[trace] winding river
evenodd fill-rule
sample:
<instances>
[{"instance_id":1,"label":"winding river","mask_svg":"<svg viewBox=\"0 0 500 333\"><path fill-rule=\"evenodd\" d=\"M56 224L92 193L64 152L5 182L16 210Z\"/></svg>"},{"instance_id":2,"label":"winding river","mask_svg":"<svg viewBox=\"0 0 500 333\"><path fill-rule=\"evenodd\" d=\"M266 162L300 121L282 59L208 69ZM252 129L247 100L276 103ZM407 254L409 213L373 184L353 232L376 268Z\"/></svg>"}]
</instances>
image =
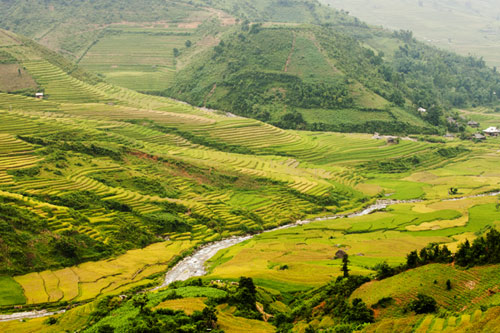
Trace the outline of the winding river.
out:
<instances>
[{"instance_id":1,"label":"winding river","mask_svg":"<svg viewBox=\"0 0 500 333\"><path fill-rule=\"evenodd\" d=\"M167 286L173 282L186 280L192 277L203 276L207 273L205 267L206 262L216 255L218 251L225 249L253 238L259 234L233 237L204 245L191 255L182 260L166 273L163 284L151 290L156 290ZM414 199L416 200L379 200L374 204L367 207L357 212L349 214L341 214L304 220L299 220L293 223L264 231L263 233L292 228L303 225L319 221L333 220L341 218L352 218L367 215L378 210L386 208L390 205L406 203L412 203L423 202L424 200ZM45 310L40 311L20 312L7 315L0 315L0 322L5 321L26 319L43 317L65 312L65 310L54 312L49 312ZM490 193L446 199L442 201L452 201L480 197L500 195L500 192L490 192Z\"/></svg>"}]
</instances>

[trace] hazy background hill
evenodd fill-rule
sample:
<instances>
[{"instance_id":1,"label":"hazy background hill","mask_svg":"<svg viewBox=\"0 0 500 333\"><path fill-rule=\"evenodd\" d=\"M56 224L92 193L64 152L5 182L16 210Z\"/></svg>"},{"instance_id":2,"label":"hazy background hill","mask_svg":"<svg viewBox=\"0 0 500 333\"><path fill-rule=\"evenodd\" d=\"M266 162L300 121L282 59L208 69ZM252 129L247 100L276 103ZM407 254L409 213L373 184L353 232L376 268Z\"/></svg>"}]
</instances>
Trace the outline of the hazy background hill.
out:
<instances>
[{"instance_id":1,"label":"hazy background hill","mask_svg":"<svg viewBox=\"0 0 500 333\"><path fill-rule=\"evenodd\" d=\"M463 55L473 55L479 57L483 57L490 66L500 66L500 4L495 0L470 1L464 0L456 1L434 0L321 0L322 3L347 11L351 14L371 24L378 25L392 29L407 29L413 31L416 37L433 45L453 51Z\"/></svg>"},{"instance_id":2,"label":"hazy background hill","mask_svg":"<svg viewBox=\"0 0 500 333\"><path fill-rule=\"evenodd\" d=\"M108 82L139 91L173 97L200 106L223 110L271 123L283 128L353 132L416 133L434 133L465 130L463 125L447 122L445 114L453 108L485 106L495 110L500 94L500 76L481 59L460 56L428 46L415 40L410 32L396 32L370 27L358 19L313 0L205 1L169 1L149 0L140 4L129 0L111 1L107 0L68 2L52 0L3 2L0 6L0 26L32 38ZM26 81L10 92L34 89L34 83ZM15 68L3 66L12 79L16 77ZM416 111L422 106L429 111L423 115Z\"/></svg>"}]
</instances>

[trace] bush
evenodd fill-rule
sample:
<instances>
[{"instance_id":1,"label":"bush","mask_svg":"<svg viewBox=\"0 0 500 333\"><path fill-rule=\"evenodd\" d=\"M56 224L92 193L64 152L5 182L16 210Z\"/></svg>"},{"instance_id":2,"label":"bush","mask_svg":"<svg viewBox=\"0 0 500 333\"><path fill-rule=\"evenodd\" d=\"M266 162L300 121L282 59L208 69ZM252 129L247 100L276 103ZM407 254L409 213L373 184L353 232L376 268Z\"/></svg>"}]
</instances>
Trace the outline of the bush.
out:
<instances>
[{"instance_id":1,"label":"bush","mask_svg":"<svg viewBox=\"0 0 500 333\"><path fill-rule=\"evenodd\" d=\"M412 301L409 305L410 309L416 313L419 314L432 313L436 311L437 309L437 302L432 297L422 294L418 294L417 299Z\"/></svg>"},{"instance_id":2,"label":"bush","mask_svg":"<svg viewBox=\"0 0 500 333\"><path fill-rule=\"evenodd\" d=\"M373 309L384 308L385 308L394 303L394 299L391 297L386 297L382 298L376 303L371 306Z\"/></svg>"}]
</instances>

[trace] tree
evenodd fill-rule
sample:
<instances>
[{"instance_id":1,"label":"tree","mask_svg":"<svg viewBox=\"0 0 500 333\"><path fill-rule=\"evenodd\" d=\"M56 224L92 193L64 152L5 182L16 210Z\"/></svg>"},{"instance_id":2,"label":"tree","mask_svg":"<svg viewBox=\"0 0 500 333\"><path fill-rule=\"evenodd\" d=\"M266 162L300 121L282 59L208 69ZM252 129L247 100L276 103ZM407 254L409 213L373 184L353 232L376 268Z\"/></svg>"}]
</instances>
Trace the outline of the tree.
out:
<instances>
[{"instance_id":1,"label":"tree","mask_svg":"<svg viewBox=\"0 0 500 333\"><path fill-rule=\"evenodd\" d=\"M420 260L418 254L416 250L411 252L407 255L406 266L409 268L414 268L418 265Z\"/></svg>"},{"instance_id":2,"label":"tree","mask_svg":"<svg viewBox=\"0 0 500 333\"><path fill-rule=\"evenodd\" d=\"M174 47L173 52L174 57L178 57L180 54L179 50L176 48L175 49Z\"/></svg>"},{"instance_id":3,"label":"tree","mask_svg":"<svg viewBox=\"0 0 500 333\"><path fill-rule=\"evenodd\" d=\"M349 270L348 265L349 263L348 254L345 254L342 260L343 264L342 267L343 277L345 278L349 277Z\"/></svg>"},{"instance_id":4,"label":"tree","mask_svg":"<svg viewBox=\"0 0 500 333\"><path fill-rule=\"evenodd\" d=\"M349 322L356 322L361 323L374 322L374 315L373 310L369 309L363 301L359 298L355 298L352 302L352 306L349 311L347 318Z\"/></svg>"},{"instance_id":5,"label":"tree","mask_svg":"<svg viewBox=\"0 0 500 333\"><path fill-rule=\"evenodd\" d=\"M109 324L105 324L100 326L99 327L97 331L99 332L97 333L114 333L115 329L110 325Z\"/></svg>"},{"instance_id":6,"label":"tree","mask_svg":"<svg viewBox=\"0 0 500 333\"><path fill-rule=\"evenodd\" d=\"M446 281L446 288L447 290L451 290L452 289L451 282L449 279Z\"/></svg>"},{"instance_id":7,"label":"tree","mask_svg":"<svg viewBox=\"0 0 500 333\"><path fill-rule=\"evenodd\" d=\"M467 266L473 263L473 261L471 257L471 248L470 243L467 239L464 243L460 244L457 252L455 255L455 262L460 266Z\"/></svg>"},{"instance_id":8,"label":"tree","mask_svg":"<svg viewBox=\"0 0 500 333\"><path fill-rule=\"evenodd\" d=\"M192 46L192 42L190 40L186 40L185 45L188 49L189 48Z\"/></svg>"},{"instance_id":9,"label":"tree","mask_svg":"<svg viewBox=\"0 0 500 333\"><path fill-rule=\"evenodd\" d=\"M141 313L144 312L144 309L147 304L148 300L147 296L143 293L144 294L140 294L135 297L134 296L133 303L134 307L139 307Z\"/></svg>"},{"instance_id":10,"label":"tree","mask_svg":"<svg viewBox=\"0 0 500 333\"><path fill-rule=\"evenodd\" d=\"M417 295L417 299L412 301L409 305L410 309L416 313L418 314L429 313L435 312L437 309L437 302L431 297L420 293Z\"/></svg>"},{"instance_id":11,"label":"tree","mask_svg":"<svg viewBox=\"0 0 500 333\"><path fill-rule=\"evenodd\" d=\"M380 280L393 276L395 274L395 270L386 263L385 261L377 267L377 273L376 277L379 281Z\"/></svg>"},{"instance_id":12,"label":"tree","mask_svg":"<svg viewBox=\"0 0 500 333\"><path fill-rule=\"evenodd\" d=\"M202 328L209 329L213 329L217 328L217 323L218 317L217 319L216 311L214 307L205 307L202 312Z\"/></svg>"},{"instance_id":13,"label":"tree","mask_svg":"<svg viewBox=\"0 0 500 333\"><path fill-rule=\"evenodd\" d=\"M237 291L234 297L234 300L237 304L238 309L245 311L256 311L256 288L253 282L252 278L245 277L241 277L239 283Z\"/></svg>"}]
</instances>

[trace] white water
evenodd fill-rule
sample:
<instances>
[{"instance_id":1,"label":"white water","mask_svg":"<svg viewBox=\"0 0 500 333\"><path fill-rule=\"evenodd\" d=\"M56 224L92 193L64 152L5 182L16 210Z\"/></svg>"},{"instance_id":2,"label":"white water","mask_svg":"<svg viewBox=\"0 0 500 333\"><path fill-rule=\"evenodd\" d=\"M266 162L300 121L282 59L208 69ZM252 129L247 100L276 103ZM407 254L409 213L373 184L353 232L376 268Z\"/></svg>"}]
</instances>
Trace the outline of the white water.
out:
<instances>
[{"instance_id":1,"label":"white water","mask_svg":"<svg viewBox=\"0 0 500 333\"><path fill-rule=\"evenodd\" d=\"M0 315L0 322L16 320L28 319L44 317L62 313L66 312L66 310L62 310L53 312L49 312L45 310L41 310L39 311L35 311L21 312L8 315Z\"/></svg>"},{"instance_id":2,"label":"white water","mask_svg":"<svg viewBox=\"0 0 500 333\"><path fill-rule=\"evenodd\" d=\"M162 285L153 289L156 290L167 286L173 282L186 280L193 277L206 275L205 263L214 256L219 251L253 238L256 235L248 235L246 236L233 237L205 245L189 256L185 258L166 273L164 281ZM358 212L347 214L342 214L305 220L300 220L293 223L264 231L264 233L291 228L319 221L334 220L340 218L350 218L367 215L375 211L383 209L393 204L422 202L424 200L379 200L374 204ZM8 315L0 315L0 322L5 321L26 319L43 317L65 312L65 310L54 312L47 312L45 309L40 311L21 312ZM495 196L500 195L500 192L491 192L489 193L442 200L444 201L452 201L478 197Z\"/></svg>"},{"instance_id":3,"label":"white water","mask_svg":"<svg viewBox=\"0 0 500 333\"><path fill-rule=\"evenodd\" d=\"M209 244L201 248L191 255L185 258L179 263L166 273L164 281L162 285L154 290L164 287L175 281L183 281L193 277L206 275L205 263L214 256L221 250L253 238L255 235L234 237ZM350 214L343 214L316 218L305 220L299 220L294 223L263 231L265 233L291 228L319 221L332 220L345 217L350 218L360 216L367 215L375 211L383 209L392 204L403 203L416 202L416 200L406 201L381 200L376 203L358 212Z\"/></svg>"}]
</instances>

